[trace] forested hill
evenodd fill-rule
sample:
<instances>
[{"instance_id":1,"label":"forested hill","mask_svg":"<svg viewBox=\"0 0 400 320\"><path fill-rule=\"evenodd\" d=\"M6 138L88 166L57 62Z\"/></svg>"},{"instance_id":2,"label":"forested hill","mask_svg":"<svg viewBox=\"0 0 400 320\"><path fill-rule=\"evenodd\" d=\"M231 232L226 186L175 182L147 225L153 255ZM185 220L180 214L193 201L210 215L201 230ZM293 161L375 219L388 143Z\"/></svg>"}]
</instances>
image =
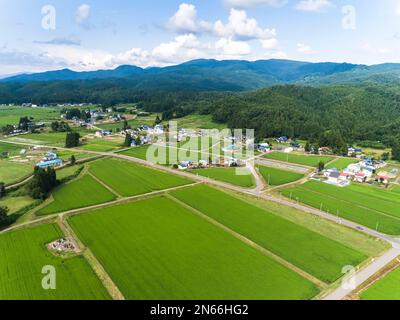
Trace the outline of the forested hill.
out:
<instances>
[{"instance_id":1,"label":"forested hill","mask_svg":"<svg viewBox=\"0 0 400 320\"><path fill-rule=\"evenodd\" d=\"M394 140L400 138L400 87L374 86L349 87L347 86L323 87L318 88L299 86L278 86L248 93L229 95L213 104L210 110L215 120L228 123L231 128L254 128L259 137L271 137L283 135L313 140L318 140L324 135L328 138L343 140L349 143L356 141L382 141L387 145L392 145Z\"/></svg>"}]
</instances>

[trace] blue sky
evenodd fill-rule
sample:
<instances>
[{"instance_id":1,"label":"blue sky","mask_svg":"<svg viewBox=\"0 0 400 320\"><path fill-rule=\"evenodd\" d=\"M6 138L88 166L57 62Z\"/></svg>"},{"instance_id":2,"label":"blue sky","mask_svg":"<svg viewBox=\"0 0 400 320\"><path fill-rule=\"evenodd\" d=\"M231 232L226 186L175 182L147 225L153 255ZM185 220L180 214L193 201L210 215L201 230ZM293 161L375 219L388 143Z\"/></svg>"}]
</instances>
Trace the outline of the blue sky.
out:
<instances>
[{"instance_id":1,"label":"blue sky","mask_svg":"<svg viewBox=\"0 0 400 320\"><path fill-rule=\"evenodd\" d=\"M122 64L132 64L144 67L171 65L198 58L235 59L251 60L277 58L313 61L330 61L369 64L388 62L400 62L400 0L194 0L190 1L162 0L139 1L135 0L45 0L0 0L0 75L68 68L80 70L110 69Z\"/></svg>"}]
</instances>

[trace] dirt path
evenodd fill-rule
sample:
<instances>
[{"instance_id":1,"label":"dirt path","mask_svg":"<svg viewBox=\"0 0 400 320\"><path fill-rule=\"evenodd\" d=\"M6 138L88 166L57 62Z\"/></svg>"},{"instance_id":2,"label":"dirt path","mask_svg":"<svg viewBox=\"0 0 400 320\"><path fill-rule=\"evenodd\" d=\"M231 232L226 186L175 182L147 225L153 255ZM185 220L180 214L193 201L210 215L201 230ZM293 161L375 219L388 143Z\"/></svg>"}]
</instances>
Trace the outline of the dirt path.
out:
<instances>
[{"instance_id":1,"label":"dirt path","mask_svg":"<svg viewBox=\"0 0 400 320\"><path fill-rule=\"evenodd\" d=\"M84 245L77 236L65 218L65 215L60 215L58 221L59 226L60 226L66 236L67 236L71 239L82 254L86 259L106 289L109 293L113 300L125 300L125 298L99 261L97 259L90 249L84 246Z\"/></svg>"}]
</instances>

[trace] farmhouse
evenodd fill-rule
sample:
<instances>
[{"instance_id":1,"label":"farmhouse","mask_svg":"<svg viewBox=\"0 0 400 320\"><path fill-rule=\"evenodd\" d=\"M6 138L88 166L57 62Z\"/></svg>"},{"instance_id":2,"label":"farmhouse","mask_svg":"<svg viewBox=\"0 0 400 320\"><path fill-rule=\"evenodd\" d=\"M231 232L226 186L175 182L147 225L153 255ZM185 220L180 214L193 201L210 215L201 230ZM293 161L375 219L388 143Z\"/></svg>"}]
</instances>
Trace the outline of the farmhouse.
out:
<instances>
[{"instance_id":1,"label":"farmhouse","mask_svg":"<svg viewBox=\"0 0 400 320\"><path fill-rule=\"evenodd\" d=\"M60 159L58 157L55 153L49 152L48 152L43 159L43 160L36 164L36 166L42 168L53 167L57 167L62 165L63 163L64 162Z\"/></svg>"}]
</instances>

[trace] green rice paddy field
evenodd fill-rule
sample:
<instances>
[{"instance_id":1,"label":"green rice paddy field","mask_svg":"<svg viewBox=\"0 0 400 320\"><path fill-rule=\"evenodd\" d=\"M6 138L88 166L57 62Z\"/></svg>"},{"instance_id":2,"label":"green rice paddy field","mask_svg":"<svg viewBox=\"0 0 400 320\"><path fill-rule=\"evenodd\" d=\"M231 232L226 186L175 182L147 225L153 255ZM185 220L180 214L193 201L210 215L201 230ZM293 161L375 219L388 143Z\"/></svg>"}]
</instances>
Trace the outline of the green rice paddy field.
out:
<instances>
[{"instance_id":1,"label":"green rice paddy field","mask_svg":"<svg viewBox=\"0 0 400 320\"><path fill-rule=\"evenodd\" d=\"M318 209L322 208L322 210L338 216L391 235L400 235L400 199L397 193L372 187L353 184L347 188L342 188L315 181L311 181L295 188L284 190L282 195L309 205Z\"/></svg>"},{"instance_id":2,"label":"green rice paddy field","mask_svg":"<svg viewBox=\"0 0 400 320\"><path fill-rule=\"evenodd\" d=\"M248 173L248 175L238 175L235 168L210 168L206 169L199 169L189 170L188 172L205 177L235 185L246 188L250 188L255 186L254 179L250 171L245 169Z\"/></svg>"},{"instance_id":3,"label":"green rice paddy field","mask_svg":"<svg viewBox=\"0 0 400 320\"><path fill-rule=\"evenodd\" d=\"M342 276L342 266L347 265L358 265L368 257L353 249L298 225L267 211L220 191L203 185L176 191L172 193L174 197L239 233L323 281L331 283Z\"/></svg>"},{"instance_id":4,"label":"green rice paddy field","mask_svg":"<svg viewBox=\"0 0 400 320\"><path fill-rule=\"evenodd\" d=\"M123 160L117 159L109 158L107 159L101 159L90 164L90 172L102 181L108 185L119 194L127 197L175 187L191 183L189 180L167 173L156 170Z\"/></svg>"},{"instance_id":5,"label":"green rice paddy field","mask_svg":"<svg viewBox=\"0 0 400 320\"><path fill-rule=\"evenodd\" d=\"M115 200L116 196L90 176L88 175L83 176L83 177L61 186L53 192L54 201L37 212L37 215L45 215L62 212L108 202Z\"/></svg>"},{"instance_id":6,"label":"green rice paddy field","mask_svg":"<svg viewBox=\"0 0 400 320\"><path fill-rule=\"evenodd\" d=\"M301 179L304 178L304 175L295 172L287 171L260 165L261 166L257 166L258 169L264 180L268 185L273 186L278 186L287 184Z\"/></svg>"},{"instance_id":7,"label":"green rice paddy field","mask_svg":"<svg viewBox=\"0 0 400 320\"><path fill-rule=\"evenodd\" d=\"M363 300L400 300L400 268L398 268L388 274L383 278L379 280L371 286L368 289L361 293L360 298Z\"/></svg>"},{"instance_id":8,"label":"green rice paddy field","mask_svg":"<svg viewBox=\"0 0 400 320\"><path fill-rule=\"evenodd\" d=\"M127 299L173 300L178 299L310 299L320 292L312 283L203 219L177 203L165 197L158 197L151 199L103 209L73 217L68 220L78 236L92 251Z\"/></svg>"},{"instance_id":9,"label":"green rice paddy field","mask_svg":"<svg viewBox=\"0 0 400 320\"><path fill-rule=\"evenodd\" d=\"M26 177L33 173L33 165L28 163L19 163L6 160L0 160L0 182L4 182L6 184L10 184L18 182L22 180Z\"/></svg>"},{"instance_id":10,"label":"green rice paddy field","mask_svg":"<svg viewBox=\"0 0 400 320\"><path fill-rule=\"evenodd\" d=\"M6 233L0 235L0 250L2 257L0 260L0 300L77 300L110 299L109 295L83 256L77 256L63 259L55 256L47 250L46 244L61 238L63 234L56 225L42 225L40 226ZM41 285L44 274L42 274L42 268L47 265L54 266L56 271L56 290L44 290Z\"/></svg>"},{"instance_id":11,"label":"green rice paddy field","mask_svg":"<svg viewBox=\"0 0 400 320\"><path fill-rule=\"evenodd\" d=\"M325 156L302 155L298 154L293 154L291 153L289 154L277 152L273 152L266 155L263 157L268 159L297 164L312 167L318 167L319 162L323 161L321 162L327 163L333 160L334 159L333 157Z\"/></svg>"}]
</instances>

